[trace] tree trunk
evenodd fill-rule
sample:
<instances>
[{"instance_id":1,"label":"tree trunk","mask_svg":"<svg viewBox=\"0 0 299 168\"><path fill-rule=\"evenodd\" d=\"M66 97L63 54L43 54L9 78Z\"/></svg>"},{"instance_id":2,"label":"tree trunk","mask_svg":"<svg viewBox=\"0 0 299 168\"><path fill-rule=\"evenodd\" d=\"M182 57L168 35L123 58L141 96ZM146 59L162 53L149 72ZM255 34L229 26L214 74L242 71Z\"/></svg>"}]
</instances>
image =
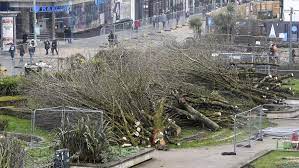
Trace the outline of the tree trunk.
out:
<instances>
[{"instance_id":1,"label":"tree trunk","mask_svg":"<svg viewBox=\"0 0 299 168\"><path fill-rule=\"evenodd\" d=\"M211 120L207 117L195 109L186 102L185 98L181 98L180 97L179 102L188 112L189 113L190 113L191 118L199 120L204 123L207 127L213 130L217 130L221 127L218 124Z\"/></svg>"}]
</instances>

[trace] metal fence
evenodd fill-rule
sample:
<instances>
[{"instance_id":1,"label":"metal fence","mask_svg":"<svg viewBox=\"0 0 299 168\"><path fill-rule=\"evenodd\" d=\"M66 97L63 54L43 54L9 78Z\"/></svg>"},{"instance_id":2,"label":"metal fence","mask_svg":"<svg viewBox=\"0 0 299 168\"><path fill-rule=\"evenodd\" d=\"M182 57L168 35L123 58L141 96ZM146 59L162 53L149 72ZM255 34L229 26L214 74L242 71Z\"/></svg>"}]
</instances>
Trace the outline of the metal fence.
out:
<instances>
[{"instance_id":1,"label":"metal fence","mask_svg":"<svg viewBox=\"0 0 299 168\"><path fill-rule=\"evenodd\" d=\"M262 141L263 139L263 128L265 127L266 119L263 110L265 110L262 105L255 107L251 109L237 114L233 116L233 122L234 120L233 129L233 151L231 152L223 152L222 155L236 155L238 151L238 148L243 148L241 147L249 148L253 145L255 141Z\"/></svg>"},{"instance_id":2,"label":"metal fence","mask_svg":"<svg viewBox=\"0 0 299 168\"><path fill-rule=\"evenodd\" d=\"M237 65L238 68L242 67L243 68L254 68L257 73L261 73L270 75L277 74L279 65L279 57L277 56L271 56L270 54L266 53L262 54L252 53L214 53L215 59L220 62L225 64L230 65L232 64Z\"/></svg>"},{"instance_id":3,"label":"metal fence","mask_svg":"<svg viewBox=\"0 0 299 168\"><path fill-rule=\"evenodd\" d=\"M85 109L65 106L61 106L57 107L38 109L34 110L31 117L31 130L30 141L29 146L26 150L25 167L32 168L50 168L54 167L55 161L55 157L57 160L57 156L54 155L55 153L54 149L55 145L51 140L56 138L50 137L59 130L65 131L70 124L74 124L83 119L89 119L88 121L92 122L97 127L96 131L100 132L103 131L103 111L99 110ZM41 134L45 136L44 139L40 139L39 137ZM28 134L30 131L28 130Z\"/></svg>"},{"instance_id":4,"label":"metal fence","mask_svg":"<svg viewBox=\"0 0 299 168\"><path fill-rule=\"evenodd\" d=\"M104 35L110 33L111 31L114 32L128 31L132 38L132 36L137 34L141 32L155 32L168 31L172 29L174 29L178 26L181 26L186 24L188 20L189 16L198 15L198 14L202 14L203 10L202 6L194 8L191 8L191 10L187 12L186 10L178 11L175 12L158 15L154 15L154 16L141 19L134 20L129 20L123 23L116 23L102 27L100 31L100 35Z\"/></svg>"},{"instance_id":5,"label":"metal fence","mask_svg":"<svg viewBox=\"0 0 299 168\"><path fill-rule=\"evenodd\" d=\"M31 125L32 123L32 129L31 131L33 136L36 132L37 128L46 130L51 131L59 128L64 129L66 124L79 122L78 121L82 118L87 119L87 118L91 120L91 121L95 121L97 125L98 131L101 131L103 127L103 111L99 110L86 109L73 107L63 106L59 106L61 107L57 107L38 109L34 110L32 114ZM34 140L35 139L31 138L31 146L34 146Z\"/></svg>"},{"instance_id":6,"label":"metal fence","mask_svg":"<svg viewBox=\"0 0 299 168\"><path fill-rule=\"evenodd\" d=\"M258 106L249 110L235 115L234 118L234 146L234 153L237 153L237 147L251 147L253 141L259 140L261 141L263 140L263 136L262 132L264 120L263 112L263 108L262 106Z\"/></svg>"}]
</instances>

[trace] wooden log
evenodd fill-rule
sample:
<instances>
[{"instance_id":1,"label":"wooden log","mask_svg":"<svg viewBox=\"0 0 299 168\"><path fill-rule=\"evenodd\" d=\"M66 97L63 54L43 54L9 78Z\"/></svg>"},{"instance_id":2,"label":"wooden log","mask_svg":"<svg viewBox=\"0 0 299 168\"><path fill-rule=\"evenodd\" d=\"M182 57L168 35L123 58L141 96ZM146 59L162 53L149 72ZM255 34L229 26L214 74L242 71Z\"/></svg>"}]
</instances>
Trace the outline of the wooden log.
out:
<instances>
[{"instance_id":1,"label":"wooden log","mask_svg":"<svg viewBox=\"0 0 299 168\"><path fill-rule=\"evenodd\" d=\"M196 116L196 118L202 122L209 128L213 130L217 130L221 127L218 124L211 120L207 117L195 109L186 102L185 98L180 98L179 101L180 104L185 108L187 112L191 114L192 116Z\"/></svg>"}]
</instances>

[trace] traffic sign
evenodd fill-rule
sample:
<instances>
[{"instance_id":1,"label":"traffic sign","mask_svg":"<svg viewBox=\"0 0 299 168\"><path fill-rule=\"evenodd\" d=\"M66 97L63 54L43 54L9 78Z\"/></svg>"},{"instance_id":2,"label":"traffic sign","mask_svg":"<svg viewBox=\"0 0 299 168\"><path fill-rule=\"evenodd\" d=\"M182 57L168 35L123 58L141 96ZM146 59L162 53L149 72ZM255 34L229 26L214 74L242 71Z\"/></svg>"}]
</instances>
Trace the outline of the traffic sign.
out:
<instances>
[{"instance_id":1,"label":"traffic sign","mask_svg":"<svg viewBox=\"0 0 299 168\"><path fill-rule=\"evenodd\" d=\"M292 26L292 32L297 32L297 26Z\"/></svg>"}]
</instances>

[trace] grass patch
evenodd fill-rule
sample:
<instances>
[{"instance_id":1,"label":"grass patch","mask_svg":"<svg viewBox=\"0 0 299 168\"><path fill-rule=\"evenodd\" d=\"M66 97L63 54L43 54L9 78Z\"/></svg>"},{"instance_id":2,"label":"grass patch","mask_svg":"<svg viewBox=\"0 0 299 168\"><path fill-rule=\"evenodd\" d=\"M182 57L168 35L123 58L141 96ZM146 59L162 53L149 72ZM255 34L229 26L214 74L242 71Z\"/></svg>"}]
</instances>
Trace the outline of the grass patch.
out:
<instances>
[{"instance_id":1,"label":"grass patch","mask_svg":"<svg viewBox=\"0 0 299 168\"><path fill-rule=\"evenodd\" d=\"M214 132L212 132L204 130L200 131L200 135L198 135L203 137L198 137L201 139L189 141L177 142L181 145L174 144L170 144L170 147L173 148L190 148L208 146L212 146L219 145L231 142L233 133L232 130L225 128L227 129L222 129L218 131ZM179 139L181 138L188 137L197 133L199 133L199 129L193 128L189 128L187 129L183 129L182 132L181 137L180 135Z\"/></svg>"},{"instance_id":2,"label":"grass patch","mask_svg":"<svg viewBox=\"0 0 299 168\"><path fill-rule=\"evenodd\" d=\"M8 125L5 131L9 132L18 133L27 134L31 134L31 121L29 120L24 119L20 119L16 117L5 115L0 115L0 119L2 120L6 120L8 121ZM34 135L42 137L46 140L50 140L52 136L51 135L50 133L44 130L43 130L36 128L34 134Z\"/></svg>"},{"instance_id":3,"label":"grass patch","mask_svg":"<svg viewBox=\"0 0 299 168\"><path fill-rule=\"evenodd\" d=\"M285 151L274 151L260 158L251 164L252 167L255 168L294 168L299 167L299 152Z\"/></svg>"},{"instance_id":4,"label":"grass patch","mask_svg":"<svg viewBox=\"0 0 299 168\"><path fill-rule=\"evenodd\" d=\"M27 162L36 161L41 161L45 160L52 159L54 155L54 150L51 146L52 142L54 138L53 133L50 133L44 130L37 128L36 127L34 134L36 136L43 137L44 141L38 145L41 147L35 148L30 148L26 147L29 155L33 160L26 160L26 165L28 163ZM5 115L0 115L0 119L2 120L6 120L8 121L8 125L5 131L15 133L19 133L31 135L31 121L29 120L24 119L20 119L16 117Z\"/></svg>"},{"instance_id":5,"label":"grass patch","mask_svg":"<svg viewBox=\"0 0 299 168\"><path fill-rule=\"evenodd\" d=\"M297 97L299 97L299 79L290 79L285 81L285 85L282 86L286 88L287 88L291 87L295 94L294 96Z\"/></svg>"},{"instance_id":6,"label":"grass patch","mask_svg":"<svg viewBox=\"0 0 299 168\"><path fill-rule=\"evenodd\" d=\"M234 136L233 129L225 128L215 132L213 132L205 130L201 130L201 128L195 127L188 127L186 128L182 128L182 132L180 136L174 140L178 143L176 144L170 144L169 146L172 148L192 148L196 147L213 146L225 144L232 143ZM249 130L247 126L244 127L244 128L236 130L237 137L237 141L240 141L248 139L249 135ZM263 119L263 128L272 127L276 126L276 124L271 122L267 119ZM199 134L198 140L183 141L179 141L184 138L189 137L198 134ZM181 145L176 145L179 143ZM254 131L258 131L256 130L251 130Z\"/></svg>"}]
</instances>

